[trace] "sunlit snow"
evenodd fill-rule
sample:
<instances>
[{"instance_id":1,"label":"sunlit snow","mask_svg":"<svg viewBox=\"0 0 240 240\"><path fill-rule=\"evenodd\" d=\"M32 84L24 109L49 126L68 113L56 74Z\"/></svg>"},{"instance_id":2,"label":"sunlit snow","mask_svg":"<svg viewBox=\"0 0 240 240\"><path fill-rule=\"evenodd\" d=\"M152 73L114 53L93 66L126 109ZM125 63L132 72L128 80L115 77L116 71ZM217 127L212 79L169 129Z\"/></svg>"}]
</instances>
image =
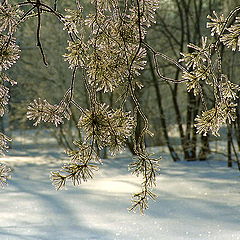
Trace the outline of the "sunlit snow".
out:
<instances>
[{"instance_id":1,"label":"sunlit snow","mask_svg":"<svg viewBox=\"0 0 240 240\"><path fill-rule=\"evenodd\" d=\"M23 138L17 137L12 149L2 160L11 166L14 170L8 187L1 191L0 204L1 208L0 229L0 240L236 240L240 239L240 190L239 185L240 175L237 169L228 169L225 162L214 159L204 162L185 162L173 163L167 154L163 154L163 159L161 165L161 174L158 178L158 185L156 191L159 196L156 202L151 202L149 211L148 209L143 217L137 213L130 213L126 210L130 205L131 194L138 189L140 180L128 173L127 166L131 160L127 155L105 160L101 170L95 175L95 179L83 184L79 187L67 187L67 191L55 191L49 180L49 172L58 168L62 163L61 159L65 157L62 150L57 148L54 141L47 138L27 136Z\"/></svg>"}]
</instances>

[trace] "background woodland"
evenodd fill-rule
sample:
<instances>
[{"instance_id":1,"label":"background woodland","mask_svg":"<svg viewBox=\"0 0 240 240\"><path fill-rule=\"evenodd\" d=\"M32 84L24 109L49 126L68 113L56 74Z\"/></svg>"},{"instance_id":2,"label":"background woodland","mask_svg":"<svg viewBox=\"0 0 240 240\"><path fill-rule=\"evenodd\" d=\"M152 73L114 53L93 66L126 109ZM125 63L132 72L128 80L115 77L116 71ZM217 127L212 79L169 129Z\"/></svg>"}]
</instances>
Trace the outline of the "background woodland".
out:
<instances>
[{"instance_id":1,"label":"background woodland","mask_svg":"<svg viewBox=\"0 0 240 240\"><path fill-rule=\"evenodd\" d=\"M217 149L212 150L209 143L223 139L226 143L227 152L223 152L228 160L228 165L232 167L232 161L238 161L236 152L240 147L240 104L238 102L237 119L232 126L225 126L221 131L221 139L210 135L205 136L197 134L194 120L203 108L199 96L194 96L193 91L188 92L185 84L174 84L159 79L154 70L154 65L151 58L148 54L147 65L139 78L144 87L144 91L139 90L138 94L145 113L149 117L150 130L154 133L154 137L147 137L146 142L147 146L167 146L174 161L182 159L189 160L206 160L211 153ZM15 36L21 41L17 43L22 51L20 61L9 70L11 76L18 82L18 86L11 87L11 97L9 109L11 114L5 115L1 121L2 132L19 128L24 129L31 129L33 124L26 119L27 105L34 99L40 97L56 103L63 95L71 77L71 72L62 56L65 52L67 35L62 29L62 24L53 17L43 14L42 19L41 35L43 47L47 49L46 55L49 66L45 67L42 62L39 51L32 40L35 36L37 20L25 21ZM210 36L210 30L206 28L207 17L213 10L226 15L232 9L238 5L238 1L231 0L225 1L221 0L162 0L159 8L156 13L156 24L150 28L146 41L157 50L177 60L181 57L180 52L188 52L187 43L199 45L201 41L201 36ZM49 124L42 124L41 128L50 128L54 137L58 140L59 144L67 148L72 148L72 141L82 134L77 127L79 113L72 110L72 119L57 128ZM231 81L238 83L239 69L239 53L222 47L224 71L230 76ZM163 59L159 64L164 75L176 79L181 79L181 71ZM75 98L86 108L90 105L82 81L76 81L76 87ZM119 96L118 92L108 93L101 93L100 97L111 106L116 102ZM75 3L59 1L58 6L59 10L74 7ZM213 99L210 91L206 85L204 90L207 94L207 104L211 106ZM88 1L80 1L86 12L89 6ZM130 138L127 144L129 148L133 153L133 144ZM105 148L101 154L107 158L107 152ZM128 103L131 110L131 103ZM143 123L139 122L139 126Z\"/></svg>"}]
</instances>

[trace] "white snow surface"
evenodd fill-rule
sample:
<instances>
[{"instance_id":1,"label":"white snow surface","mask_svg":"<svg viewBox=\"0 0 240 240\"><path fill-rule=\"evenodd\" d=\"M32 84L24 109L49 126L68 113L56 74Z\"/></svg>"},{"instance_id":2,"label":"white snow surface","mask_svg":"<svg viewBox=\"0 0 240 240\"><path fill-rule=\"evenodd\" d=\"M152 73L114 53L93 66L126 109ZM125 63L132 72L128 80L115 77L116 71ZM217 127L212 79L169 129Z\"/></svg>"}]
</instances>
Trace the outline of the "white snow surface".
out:
<instances>
[{"instance_id":1,"label":"white snow surface","mask_svg":"<svg viewBox=\"0 0 240 240\"><path fill-rule=\"evenodd\" d=\"M230 169L226 167L226 162L214 159L204 162L172 162L168 154L164 153L161 163L161 174L158 178L158 184L155 190L159 197L156 202L150 202L150 207L143 216L138 213L128 212L127 208L130 207L131 194L139 189L140 180L128 172L127 167L131 160L127 154L105 160L101 168L95 175L94 179L77 187L70 186L67 190L56 191L49 180L50 171L58 169L65 157L62 149L58 148L53 140L49 138L29 136L22 137L23 132L15 140L13 147L8 154L0 160L13 168L12 178L6 188L1 189L0 206L0 240L236 240L240 239L240 190L239 186L240 174L236 168Z\"/></svg>"}]
</instances>

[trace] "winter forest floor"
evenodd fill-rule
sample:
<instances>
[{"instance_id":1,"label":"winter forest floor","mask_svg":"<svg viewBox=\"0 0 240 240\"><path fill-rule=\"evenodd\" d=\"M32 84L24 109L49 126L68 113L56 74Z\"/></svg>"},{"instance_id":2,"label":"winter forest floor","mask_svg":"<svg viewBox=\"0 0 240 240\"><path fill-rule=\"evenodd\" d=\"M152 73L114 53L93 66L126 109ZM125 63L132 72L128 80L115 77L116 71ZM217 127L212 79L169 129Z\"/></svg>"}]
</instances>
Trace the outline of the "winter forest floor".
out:
<instances>
[{"instance_id":1,"label":"winter forest floor","mask_svg":"<svg viewBox=\"0 0 240 240\"><path fill-rule=\"evenodd\" d=\"M63 151L57 147L54 141L42 136L37 137L21 133L15 140L13 147L6 156L2 158L0 162L5 162L13 168L12 178L9 182L9 186L1 190L0 205L0 240L236 240L240 239L240 189L239 185L240 175L236 167L230 169L226 167L226 162L213 157L209 161L201 162L183 162L173 163L168 154L164 153L161 165L161 174L158 178L158 184L156 191L159 197L156 202L150 202L150 208L143 217L137 213L130 213L126 210L130 205L131 194L138 189L140 180L128 172L127 167L131 160L126 154L110 159L105 160L104 164L93 180L83 184L79 187L68 187L67 191L55 191L49 180L49 172L58 168L63 163L58 159L64 159ZM159 153L161 149L157 149Z\"/></svg>"}]
</instances>

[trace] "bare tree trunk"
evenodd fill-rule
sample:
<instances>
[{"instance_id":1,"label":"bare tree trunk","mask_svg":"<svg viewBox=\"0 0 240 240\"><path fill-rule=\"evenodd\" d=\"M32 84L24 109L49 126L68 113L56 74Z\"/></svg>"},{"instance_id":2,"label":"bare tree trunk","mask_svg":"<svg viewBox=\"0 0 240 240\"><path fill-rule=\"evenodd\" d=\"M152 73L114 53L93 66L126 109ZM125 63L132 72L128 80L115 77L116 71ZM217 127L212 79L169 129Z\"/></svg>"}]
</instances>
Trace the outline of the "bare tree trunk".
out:
<instances>
[{"instance_id":1,"label":"bare tree trunk","mask_svg":"<svg viewBox=\"0 0 240 240\"><path fill-rule=\"evenodd\" d=\"M173 54L177 57L179 57L176 50L176 44L178 47L180 52L185 52L184 46L186 43L193 43L198 45L201 40L201 32L202 24L201 20L204 15L203 11L206 6L206 2L202 0L175 0L176 8L176 15L179 19L179 24L176 23L180 30L178 35L179 37L175 40L175 35L170 25L160 15L161 33L165 36L167 40L167 44L170 48ZM186 118L186 129L184 129L182 119L183 121L183 115L179 107L179 101L178 97L177 99L178 87L176 83L173 87L170 83L169 85L171 92L173 105L175 113L184 156L184 159L190 161L196 160L199 156L202 160L206 158L209 152L209 147L208 138L202 139L201 142L201 150L198 157L197 155L197 149L198 139L195 126L194 128L194 120L198 113L200 104L200 99L194 96L193 92L187 93L187 103L186 116L184 116L184 121ZM207 2L210 9L215 3L210 0ZM175 79L179 79L180 73L178 69L175 74ZM191 48L187 50L191 53Z\"/></svg>"},{"instance_id":2,"label":"bare tree trunk","mask_svg":"<svg viewBox=\"0 0 240 240\"><path fill-rule=\"evenodd\" d=\"M5 133L4 122L3 118L1 118L0 121L0 132Z\"/></svg>"},{"instance_id":3,"label":"bare tree trunk","mask_svg":"<svg viewBox=\"0 0 240 240\"><path fill-rule=\"evenodd\" d=\"M176 152L170 142L170 141L168 133L166 120L164 111L162 103L162 98L160 89L158 85L158 81L156 75L154 71L154 68L151 57L148 52L148 57L150 68L151 73L153 81L156 94L157 98L157 102L160 114L160 119L163 131L164 137L173 161L178 161L180 160L177 153Z\"/></svg>"},{"instance_id":4,"label":"bare tree trunk","mask_svg":"<svg viewBox=\"0 0 240 240\"><path fill-rule=\"evenodd\" d=\"M185 136L186 150L187 151L186 158L187 161L195 161L196 159L196 145L197 143L196 130L194 130L194 122L195 114L194 116L196 105L196 99L193 93L189 91L188 96L187 114L186 125L186 132Z\"/></svg>"},{"instance_id":5,"label":"bare tree trunk","mask_svg":"<svg viewBox=\"0 0 240 240\"><path fill-rule=\"evenodd\" d=\"M240 152L240 101L238 97L238 103L236 111L236 114L237 118L235 124L235 133L238 145L238 149ZM239 93L238 95L240 95Z\"/></svg>"},{"instance_id":6,"label":"bare tree trunk","mask_svg":"<svg viewBox=\"0 0 240 240\"><path fill-rule=\"evenodd\" d=\"M238 154L235 147L233 140L232 142L232 149L233 149L237 164L238 168L239 172L240 170L240 160L238 156Z\"/></svg>"},{"instance_id":7,"label":"bare tree trunk","mask_svg":"<svg viewBox=\"0 0 240 240\"><path fill-rule=\"evenodd\" d=\"M142 131L142 127L143 121L141 116L139 112L137 110L136 113L136 126L135 130L134 135L134 138L133 137L131 137L127 139L126 144L128 147L130 151L133 155L136 155L134 147L134 139L135 137L136 142L138 140L140 136ZM137 96L138 94L138 99L140 99L139 96L141 93L140 91L136 91ZM135 105L135 104L132 100L131 103L134 107ZM146 142L145 144L147 145Z\"/></svg>"},{"instance_id":8,"label":"bare tree trunk","mask_svg":"<svg viewBox=\"0 0 240 240\"><path fill-rule=\"evenodd\" d=\"M200 150L198 154L198 158L201 162L202 161L206 160L208 155L210 152L209 137L208 135L204 136L202 133L201 138L201 146Z\"/></svg>"},{"instance_id":9,"label":"bare tree trunk","mask_svg":"<svg viewBox=\"0 0 240 240\"><path fill-rule=\"evenodd\" d=\"M171 91L172 95L172 99L175 112L176 116L176 121L178 126L180 138L182 148L184 156L184 159L187 159L188 156L187 147L184 131L182 121L181 113L178 102L177 97L178 90L178 86L176 83L173 88L169 84ZM177 78L178 77L174 78L177 79Z\"/></svg>"},{"instance_id":10,"label":"bare tree trunk","mask_svg":"<svg viewBox=\"0 0 240 240\"><path fill-rule=\"evenodd\" d=\"M193 159L197 160L197 136L198 136L196 127L195 126L195 119L199 112L200 107L201 103L201 100L199 96L197 97L195 97L195 103L193 111L192 128L192 153Z\"/></svg>"},{"instance_id":11,"label":"bare tree trunk","mask_svg":"<svg viewBox=\"0 0 240 240\"><path fill-rule=\"evenodd\" d=\"M228 163L228 167L232 167L232 153L231 149L232 141L232 128L229 124L227 127L227 149Z\"/></svg>"}]
</instances>

